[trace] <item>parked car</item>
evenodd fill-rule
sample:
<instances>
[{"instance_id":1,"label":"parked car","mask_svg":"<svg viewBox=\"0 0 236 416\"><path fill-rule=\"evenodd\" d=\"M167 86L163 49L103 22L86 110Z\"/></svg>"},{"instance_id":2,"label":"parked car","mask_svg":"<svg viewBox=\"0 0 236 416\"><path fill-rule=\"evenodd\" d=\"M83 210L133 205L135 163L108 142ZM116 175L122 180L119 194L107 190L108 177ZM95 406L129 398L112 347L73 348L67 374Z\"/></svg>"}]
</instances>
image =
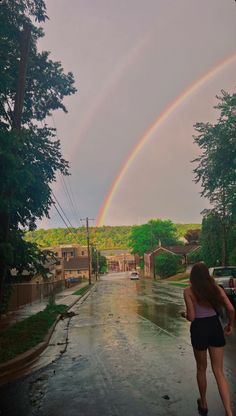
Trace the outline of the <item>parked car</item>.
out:
<instances>
[{"instance_id":1,"label":"parked car","mask_svg":"<svg viewBox=\"0 0 236 416\"><path fill-rule=\"evenodd\" d=\"M130 274L130 279L133 280L139 280L139 273L136 271L132 271Z\"/></svg>"},{"instance_id":2,"label":"parked car","mask_svg":"<svg viewBox=\"0 0 236 416\"><path fill-rule=\"evenodd\" d=\"M212 277L214 278L218 285L222 287L229 298L234 305L235 307L236 305L236 266L219 266L217 267L213 267L209 268L209 272Z\"/></svg>"}]
</instances>

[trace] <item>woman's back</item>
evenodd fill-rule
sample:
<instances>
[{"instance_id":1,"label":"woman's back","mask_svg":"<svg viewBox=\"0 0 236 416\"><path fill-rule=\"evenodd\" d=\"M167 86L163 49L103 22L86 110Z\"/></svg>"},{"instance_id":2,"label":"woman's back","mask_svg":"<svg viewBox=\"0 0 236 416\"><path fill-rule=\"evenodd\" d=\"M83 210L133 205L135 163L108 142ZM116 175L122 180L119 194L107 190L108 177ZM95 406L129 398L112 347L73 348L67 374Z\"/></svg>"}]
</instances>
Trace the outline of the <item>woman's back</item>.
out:
<instances>
[{"instance_id":1,"label":"woman's back","mask_svg":"<svg viewBox=\"0 0 236 416\"><path fill-rule=\"evenodd\" d=\"M191 290L191 295L193 302L195 313L195 318L202 318L211 317L217 315L216 310L209 304L203 304L198 301L197 300L195 295L193 292L192 287Z\"/></svg>"},{"instance_id":2,"label":"woman's back","mask_svg":"<svg viewBox=\"0 0 236 416\"><path fill-rule=\"evenodd\" d=\"M216 311L210 306L202 305L196 302L194 303L195 313L195 318L202 318L211 317L217 315Z\"/></svg>"}]
</instances>

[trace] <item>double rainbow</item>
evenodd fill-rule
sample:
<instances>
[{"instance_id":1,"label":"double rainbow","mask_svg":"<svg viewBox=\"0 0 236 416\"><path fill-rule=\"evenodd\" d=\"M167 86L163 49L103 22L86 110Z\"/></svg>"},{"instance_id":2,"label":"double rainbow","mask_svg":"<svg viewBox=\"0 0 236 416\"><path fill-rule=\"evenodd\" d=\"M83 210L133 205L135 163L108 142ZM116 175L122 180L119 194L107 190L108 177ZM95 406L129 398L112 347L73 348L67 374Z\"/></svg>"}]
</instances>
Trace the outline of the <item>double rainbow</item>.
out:
<instances>
[{"instance_id":1,"label":"double rainbow","mask_svg":"<svg viewBox=\"0 0 236 416\"><path fill-rule=\"evenodd\" d=\"M136 157L142 149L144 145L151 137L156 131L168 118L177 108L195 92L219 73L228 66L233 63L236 59L236 52L218 63L205 74L193 83L173 101L172 101L154 121L148 128L135 146L132 150L123 164L112 184L109 190L100 210L97 222L97 226L101 226L104 224L105 218L117 190L132 163Z\"/></svg>"}]
</instances>

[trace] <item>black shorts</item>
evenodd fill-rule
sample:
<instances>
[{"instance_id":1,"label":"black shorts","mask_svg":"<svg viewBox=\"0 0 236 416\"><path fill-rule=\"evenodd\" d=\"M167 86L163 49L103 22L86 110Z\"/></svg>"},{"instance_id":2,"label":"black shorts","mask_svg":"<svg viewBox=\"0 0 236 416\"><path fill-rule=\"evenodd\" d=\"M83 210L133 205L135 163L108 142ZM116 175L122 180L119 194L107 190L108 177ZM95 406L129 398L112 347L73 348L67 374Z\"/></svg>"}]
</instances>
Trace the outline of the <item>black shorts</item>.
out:
<instances>
[{"instance_id":1,"label":"black shorts","mask_svg":"<svg viewBox=\"0 0 236 416\"><path fill-rule=\"evenodd\" d=\"M218 316L211 316L213 317L200 318L196 318L191 324L190 330L191 336L191 341L193 348L200 351L204 351L209 347L223 347L225 344L225 339L222 326L219 320Z\"/></svg>"}]
</instances>

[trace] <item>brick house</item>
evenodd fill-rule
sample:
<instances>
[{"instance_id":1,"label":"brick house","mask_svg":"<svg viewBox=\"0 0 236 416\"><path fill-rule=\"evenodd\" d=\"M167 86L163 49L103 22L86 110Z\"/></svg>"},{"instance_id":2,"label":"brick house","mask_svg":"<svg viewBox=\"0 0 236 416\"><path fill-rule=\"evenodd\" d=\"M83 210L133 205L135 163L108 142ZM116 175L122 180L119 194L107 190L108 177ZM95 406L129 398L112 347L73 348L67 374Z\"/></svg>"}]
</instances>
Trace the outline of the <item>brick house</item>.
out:
<instances>
[{"instance_id":1,"label":"brick house","mask_svg":"<svg viewBox=\"0 0 236 416\"><path fill-rule=\"evenodd\" d=\"M88 257L82 256L74 258L68 258L68 259L64 261L64 274L65 280L67 280L73 278L77 279L80 278L89 278L89 266Z\"/></svg>"},{"instance_id":2,"label":"brick house","mask_svg":"<svg viewBox=\"0 0 236 416\"><path fill-rule=\"evenodd\" d=\"M102 254L105 255L107 263L107 271L110 272L124 272L134 270L138 264L138 260L137 257L130 253L126 250L122 251L123 250L113 250L112 254L108 252L106 254L103 250Z\"/></svg>"},{"instance_id":3,"label":"brick house","mask_svg":"<svg viewBox=\"0 0 236 416\"><path fill-rule=\"evenodd\" d=\"M181 256L181 262L184 266L188 264L188 254L192 253L200 249L200 245L196 244L177 245L167 246L162 246L160 242L158 246L156 249L144 254L144 276L150 277L154 277L154 268L153 268L155 260L155 257L161 254L165 253L169 253L169 254Z\"/></svg>"},{"instance_id":4,"label":"brick house","mask_svg":"<svg viewBox=\"0 0 236 416\"><path fill-rule=\"evenodd\" d=\"M87 247L83 246L81 246L78 244L67 244L65 245L61 245L53 247L48 247L47 250L49 250L55 253L56 256L63 259L74 258L84 256L88 256L88 254Z\"/></svg>"}]
</instances>

